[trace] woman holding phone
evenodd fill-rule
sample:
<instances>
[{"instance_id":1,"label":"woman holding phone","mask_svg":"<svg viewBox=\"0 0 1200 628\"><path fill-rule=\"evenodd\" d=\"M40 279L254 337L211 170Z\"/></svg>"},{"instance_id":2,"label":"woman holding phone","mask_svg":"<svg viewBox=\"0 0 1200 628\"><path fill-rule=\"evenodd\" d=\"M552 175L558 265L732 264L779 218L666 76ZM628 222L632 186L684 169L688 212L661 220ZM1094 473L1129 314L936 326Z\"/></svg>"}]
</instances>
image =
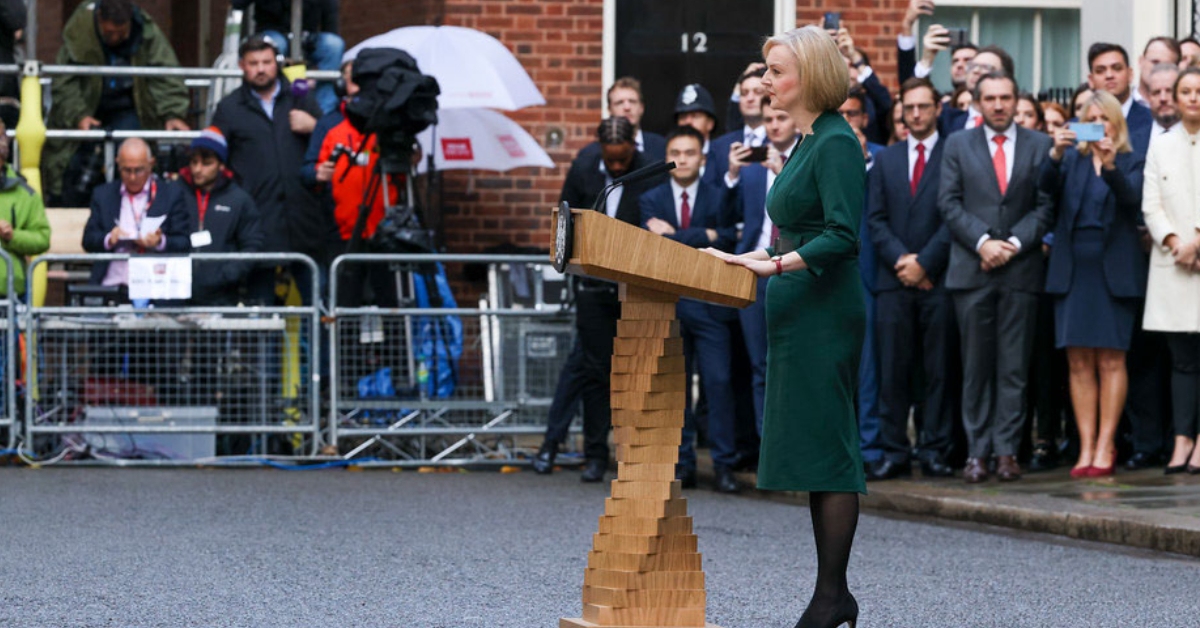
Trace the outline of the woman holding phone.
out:
<instances>
[{"instance_id":1,"label":"woman holding phone","mask_svg":"<svg viewBox=\"0 0 1200 628\"><path fill-rule=\"evenodd\" d=\"M1142 199L1143 161L1132 149L1120 102L1107 91L1097 91L1082 104L1082 124L1054 130L1050 159L1043 162L1039 186L1057 198L1057 217L1048 266L1046 291L1055 296L1055 345L1067 351L1071 399L1080 440L1080 457L1071 472L1072 477L1100 477L1114 474L1116 429L1124 407L1128 385L1125 359L1136 323L1137 300L1145 296L1147 265L1139 245L1138 222Z\"/></svg>"},{"instance_id":2,"label":"woman holding phone","mask_svg":"<svg viewBox=\"0 0 1200 628\"><path fill-rule=\"evenodd\" d=\"M763 49L768 69L762 81L775 108L787 111L802 136L771 188L765 205L780 234L774 246L734 256L709 248L710 253L770 279L767 288L768 359L758 485L761 490L807 491L818 558L816 588L796 628L830 628L857 621L858 605L847 584L847 567L859 512L858 494L866 492L854 403L858 367L865 333L865 310L857 261L857 244L865 193L865 161L859 140L837 110L848 97L849 72L832 38L821 28L810 26L778 34L768 40Z\"/></svg>"},{"instance_id":3,"label":"woman holding phone","mask_svg":"<svg viewBox=\"0 0 1200 628\"><path fill-rule=\"evenodd\" d=\"M1200 474L1200 447L1196 444L1200 431L1200 264L1197 253L1200 248L1200 203L1196 201L1200 179L1200 68L1190 67L1179 74L1173 90L1183 123L1152 142L1146 161L1143 212L1146 226L1153 239L1144 321L1145 330L1166 332L1172 363L1171 382L1175 444L1166 472Z\"/></svg>"}]
</instances>

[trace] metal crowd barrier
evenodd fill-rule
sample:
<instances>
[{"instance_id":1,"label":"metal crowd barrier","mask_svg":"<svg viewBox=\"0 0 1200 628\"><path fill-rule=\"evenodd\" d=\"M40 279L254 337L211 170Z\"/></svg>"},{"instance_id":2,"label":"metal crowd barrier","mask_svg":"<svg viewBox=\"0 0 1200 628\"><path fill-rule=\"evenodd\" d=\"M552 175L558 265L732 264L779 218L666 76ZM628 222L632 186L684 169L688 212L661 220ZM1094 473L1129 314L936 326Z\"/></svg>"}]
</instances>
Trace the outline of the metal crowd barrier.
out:
<instances>
[{"instance_id":1,"label":"metal crowd barrier","mask_svg":"<svg viewBox=\"0 0 1200 628\"><path fill-rule=\"evenodd\" d=\"M39 457L80 458L155 464L192 462L222 455L317 454L322 444L319 386L321 356L319 304L295 307L209 307L157 301L149 307L110 304L109 296L92 289L74 294L74 302L64 306L27 308L24 319L28 365L23 449ZM298 254L190 254L192 261L253 263L268 266L301 264L308 267L313 294L319 294L317 265L309 258ZM42 255L31 262L29 277L37 265L129 260L126 254Z\"/></svg>"},{"instance_id":2,"label":"metal crowd barrier","mask_svg":"<svg viewBox=\"0 0 1200 628\"><path fill-rule=\"evenodd\" d=\"M544 432L546 415L560 371L573 343L572 315L565 306L567 282L551 270L545 256L436 255L344 255L334 260L330 275L330 440L347 460L367 458L389 465L505 463L516 459L520 443ZM459 303L457 307L416 307L415 293L435 265L479 264L487 268L489 290L475 303ZM368 284L381 287L386 306L362 305L346 293ZM461 354L456 360L443 356L441 348L456 341L454 319L461 323ZM454 377L453 390L437 384L447 371Z\"/></svg>"},{"instance_id":3,"label":"metal crowd barrier","mask_svg":"<svg viewBox=\"0 0 1200 628\"><path fill-rule=\"evenodd\" d=\"M16 314L16 299L14 291L13 266L13 258L5 251L0 248L0 263L4 266L6 278L4 298L0 302L0 331L3 335L0 345L3 356L0 360L0 367L3 371L0 381L0 431L6 432L6 438L0 441L0 448L13 449L17 441L18 419L16 397L16 382L21 376L16 370L19 363L17 357L17 338L19 331Z\"/></svg>"}]
</instances>

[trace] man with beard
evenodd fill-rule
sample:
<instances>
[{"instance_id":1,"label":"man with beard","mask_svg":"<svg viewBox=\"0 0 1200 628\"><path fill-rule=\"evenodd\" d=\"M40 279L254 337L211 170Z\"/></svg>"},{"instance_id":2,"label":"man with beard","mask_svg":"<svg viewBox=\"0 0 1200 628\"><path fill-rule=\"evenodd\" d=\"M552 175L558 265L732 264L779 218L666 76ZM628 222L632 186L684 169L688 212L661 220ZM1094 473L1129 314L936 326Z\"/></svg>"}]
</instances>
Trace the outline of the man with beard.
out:
<instances>
[{"instance_id":1,"label":"man with beard","mask_svg":"<svg viewBox=\"0 0 1200 628\"><path fill-rule=\"evenodd\" d=\"M1157 137L1173 129L1179 122L1180 118L1174 95L1174 85L1179 73L1178 64L1162 63L1152 67L1147 78L1149 100L1147 104L1154 119L1151 134L1151 143Z\"/></svg>"},{"instance_id":2,"label":"man with beard","mask_svg":"<svg viewBox=\"0 0 1200 628\"><path fill-rule=\"evenodd\" d=\"M337 234L332 215L323 210L318 197L303 184L299 175L310 135L321 112L311 94L300 101L293 95L290 83L279 75L277 52L272 43L260 34L244 41L239 50L239 66L244 74L243 85L218 104L212 121L228 141L229 166L237 175L259 209L264 240L263 252L300 252L313 258L321 268L328 262L329 252L336 250ZM273 268L254 270L250 279L250 300L273 303L275 279ZM309 304L318 296L309 294L311 281L304 264L294 264L292 269L304 303Z\"/></svg>"},{"instance_id":3,"label":"man with beard","mask_svg":"<svg viewBox=\"0 0 1200 628\"><path fill-rule=\"evenodd\" d=\"M1051 197L1036 187L1041 162L1048 157L1052 141L1047 135L1014 124L1018 86L1007 73L993 72L980 77L975 86L975 100L984 117L983 126L947 137L945 141L938 205L952 238L946 287L952 292L961 333L963 364L963 418L969 442L969 456L963 478L969 483L983 482L988 476L987 459L993 453L998 456L997 475L1001 481L1017 481L1022 473L1016 457L1021 435L1025 394L1036 314L1037 294L1045 279L1039 243L1049 227L1053 206Z\"/></svg>"}]
</instances>

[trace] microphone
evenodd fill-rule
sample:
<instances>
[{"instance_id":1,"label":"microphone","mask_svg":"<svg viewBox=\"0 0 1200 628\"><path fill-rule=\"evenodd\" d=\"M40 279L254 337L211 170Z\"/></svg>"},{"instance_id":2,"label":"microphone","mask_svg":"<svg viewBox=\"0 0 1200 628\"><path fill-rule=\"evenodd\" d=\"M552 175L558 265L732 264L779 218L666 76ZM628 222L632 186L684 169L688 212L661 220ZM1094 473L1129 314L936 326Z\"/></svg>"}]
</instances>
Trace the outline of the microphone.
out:
<instances>
[{"instance_id":1,"label":"microphone","mask_svg":"<svg viewBox=\"0 0 1200 628\"><path fill-rule=\"evenodd\" d=\"M604 204L609 194L617 187L655 177L673 170L676 166L675 162L665 162L665 161L644 167L617 178L598 195L592 209L598 211Z\"/></svg>"}]
</instances>

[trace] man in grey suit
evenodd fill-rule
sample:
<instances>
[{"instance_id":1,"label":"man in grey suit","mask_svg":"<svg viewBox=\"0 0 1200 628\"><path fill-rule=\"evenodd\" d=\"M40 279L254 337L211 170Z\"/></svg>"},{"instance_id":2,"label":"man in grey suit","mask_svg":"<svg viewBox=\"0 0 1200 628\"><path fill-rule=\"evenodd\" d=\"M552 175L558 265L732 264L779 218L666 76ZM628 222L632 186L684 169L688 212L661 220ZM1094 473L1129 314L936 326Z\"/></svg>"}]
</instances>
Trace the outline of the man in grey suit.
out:
<instances>
[{"instance_id":1,"label":"man in grey suit","mask_svg":"<svg viewBox=\"0 0 1200 628\"><path fill-rule=\"evenodd\" d=\"M1016 459L1036 314L1037 294L1044 281L1039 243L1051 223L1052 199L1037 189L1038 172L1052 145L1049 136L1014 125L1017 88L1015 81L1001 70L984 75L974 87L974 99L984 118L983 126L949 136L945 141L938 203L953 240L945 286L952 292L962 339L964 376L963 389L963 417L970 450L963 478L970 484L988 479L987 460L992 453L998 456L996 472L1001 481L1016 481L1022 473Z\"/></svg>"}]
</instances>

